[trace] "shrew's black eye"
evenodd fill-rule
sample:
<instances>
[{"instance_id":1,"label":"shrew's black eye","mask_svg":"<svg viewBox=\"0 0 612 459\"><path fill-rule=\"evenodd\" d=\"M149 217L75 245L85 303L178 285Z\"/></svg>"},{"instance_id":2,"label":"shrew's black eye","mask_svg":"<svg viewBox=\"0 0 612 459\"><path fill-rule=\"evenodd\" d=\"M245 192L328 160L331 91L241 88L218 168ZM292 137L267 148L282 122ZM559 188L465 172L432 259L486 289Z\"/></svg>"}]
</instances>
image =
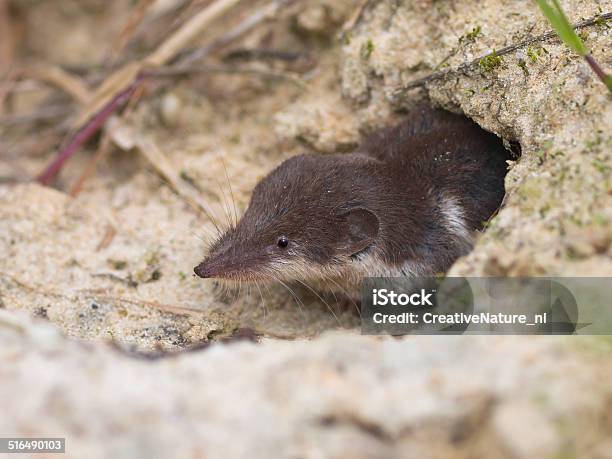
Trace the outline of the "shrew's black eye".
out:
<instances>
[{"instance_id":1,"label":"shrew's black eye","mask_svg":"<svg viewBox=\"0 0 612 459\"><path fill-rule=\"evenodd\" d=\"M289 243L289 239L285 236L280 236L277 241L277 245L282 248L286 248L287 247Z\"/></svg>"}]
</instances>

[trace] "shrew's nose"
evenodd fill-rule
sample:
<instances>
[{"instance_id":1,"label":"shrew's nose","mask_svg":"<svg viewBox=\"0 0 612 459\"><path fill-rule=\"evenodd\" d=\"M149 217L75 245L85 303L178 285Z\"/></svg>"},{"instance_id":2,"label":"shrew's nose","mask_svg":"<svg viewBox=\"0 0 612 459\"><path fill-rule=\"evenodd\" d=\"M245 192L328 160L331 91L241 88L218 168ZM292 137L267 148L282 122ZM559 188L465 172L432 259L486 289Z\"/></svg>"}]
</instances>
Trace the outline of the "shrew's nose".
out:
<instances>
[{"instance_id":1,"label":"shrew's nose","mask_svg":"<svg viewBox=\"0 0 612 459\"><path fill-rule=\"evenodd\" d=\"M204 263L200 263L199 265L194 268L194 273L198 276L202 278L207 278L211 277L211 274L207 267Z\"/></svg>"}]
</instances>

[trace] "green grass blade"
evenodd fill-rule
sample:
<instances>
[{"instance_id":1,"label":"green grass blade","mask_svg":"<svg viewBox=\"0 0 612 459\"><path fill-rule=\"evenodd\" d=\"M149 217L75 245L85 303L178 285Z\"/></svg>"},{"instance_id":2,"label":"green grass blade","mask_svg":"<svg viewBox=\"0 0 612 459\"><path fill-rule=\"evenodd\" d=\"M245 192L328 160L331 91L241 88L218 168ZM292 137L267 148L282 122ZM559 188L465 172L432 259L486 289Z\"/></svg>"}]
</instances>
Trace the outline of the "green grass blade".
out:
<instances>
[{"instance_id":1,"label":"green grass blade","mask_svg":"<svg viewBox=\"0 0 612 459\"><path fill-rule=\"evenodd\" d=\"M536 0L543 13L547 18L553 28L559 36L569 47L582 56L586 55L588 51L586 47L580 38L576 33L569 22L560 5L558 0Z\"/></svg>"}]
</instances>

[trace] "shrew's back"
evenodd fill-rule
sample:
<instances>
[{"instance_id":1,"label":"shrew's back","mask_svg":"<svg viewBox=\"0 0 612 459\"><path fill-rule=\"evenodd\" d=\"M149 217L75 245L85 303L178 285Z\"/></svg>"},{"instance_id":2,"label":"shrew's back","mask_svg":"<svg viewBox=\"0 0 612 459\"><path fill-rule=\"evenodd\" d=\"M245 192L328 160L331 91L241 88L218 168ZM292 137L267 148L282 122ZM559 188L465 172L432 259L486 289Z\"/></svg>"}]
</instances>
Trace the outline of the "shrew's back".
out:
<instances>
[{"instance_id":1,"label":"shrew's back","mask_svg":"<svg viewBox=\"0 0 612 459\"><path fill-rule=\"evenodd\" d=\"M504 179L507 168L508 151L497 136L484 130L468 118L445 111L424 106L411 111L399 125L382 131L367 139L358 150L376 158L386 165L388 173L398 186L406 191L405 199L412 199L421 192L440 196L451 197L462 208L467 225L472 230L479 229L501 204L504 194Z\"/></svg>"}]
</instances>

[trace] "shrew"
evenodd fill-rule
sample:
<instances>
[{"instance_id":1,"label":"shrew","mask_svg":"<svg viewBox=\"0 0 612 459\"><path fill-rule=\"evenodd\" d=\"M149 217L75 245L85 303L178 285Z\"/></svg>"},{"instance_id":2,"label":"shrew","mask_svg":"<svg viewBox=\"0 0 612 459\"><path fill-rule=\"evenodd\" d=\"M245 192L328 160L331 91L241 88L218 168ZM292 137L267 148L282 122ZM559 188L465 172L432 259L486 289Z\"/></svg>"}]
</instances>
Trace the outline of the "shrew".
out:
<instances>
[{"instance_id":1,"label":"shrew","mask_svg":"<svg viewBox=\"0 0 612 459\"><path fill-rule=\"evenodd\" d=\"M500 206L505 193L504 182L509 154L498 137L484 130L467 118L444 111L422 106L410 112L404 121L396 127L375 133L351 154L303 155L290 158L278 166L255 187L247 210L236 226L229 229L215 242L206 257L194 270L199 277L237 280L331 280L348 285L358 284L363 276L425 276L445 272L455 260L471 249L475 234Z\"/></svg>"}]
</instances>

